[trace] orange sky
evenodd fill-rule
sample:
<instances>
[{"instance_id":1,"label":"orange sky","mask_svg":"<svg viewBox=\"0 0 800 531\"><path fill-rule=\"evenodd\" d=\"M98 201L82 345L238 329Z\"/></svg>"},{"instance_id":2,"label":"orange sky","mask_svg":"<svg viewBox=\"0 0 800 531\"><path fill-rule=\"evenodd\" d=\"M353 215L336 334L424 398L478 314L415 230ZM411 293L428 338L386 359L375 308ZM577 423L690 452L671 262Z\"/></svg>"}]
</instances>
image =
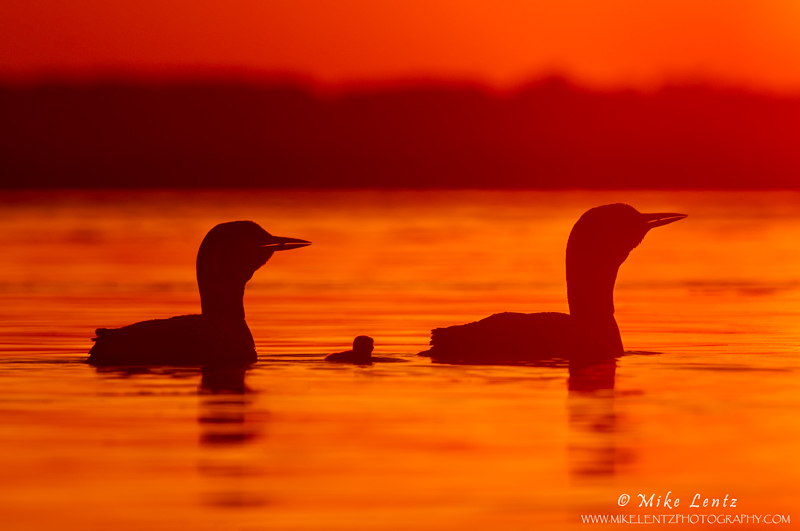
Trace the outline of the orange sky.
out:
<instances>
[{"instance_id":1,"label":"orange sky","mask_svg":"<svg viewBox=\"0 0 800 531\"><path fill-rule=\"evenodd\" d=\"M544 73L561 72L595 85L650 85L673 79L702 78L780 90L800 90L800 1L787 0L482 0L172 0L5 0L0 3L0 76L27 77L48 73L94 75L107 70L163 73L212 68L277 71L305 74L325 82L375 81L424 76L481 80L505 87Z\"/></svg>"}]
</instances>

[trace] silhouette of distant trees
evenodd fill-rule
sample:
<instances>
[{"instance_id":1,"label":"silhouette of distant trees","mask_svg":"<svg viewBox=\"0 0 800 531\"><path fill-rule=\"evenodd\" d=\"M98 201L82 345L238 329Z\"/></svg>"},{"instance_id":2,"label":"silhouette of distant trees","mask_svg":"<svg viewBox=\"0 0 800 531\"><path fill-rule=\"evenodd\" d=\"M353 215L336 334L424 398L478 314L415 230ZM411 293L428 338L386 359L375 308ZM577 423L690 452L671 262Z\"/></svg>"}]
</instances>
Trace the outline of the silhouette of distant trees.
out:
<instances>
[{"instance_id":1,"label":"silhouette of distant trees","mask_svg":"<svg viewBox=\"0 0 800 531\"><path fill-rule=\"evenodd\" d=\"M798 188L800 171L800 97L781 97L702 85L668 87L649 93L630 90L590 90L551 77L502 94L478 85L434 83L353 90L339 94L324 94L299 84L215 82L57 84L0 88L0 188L260 187L271 188L530 188L534 189L683 188Z\"/></svg>"}]
</instances>

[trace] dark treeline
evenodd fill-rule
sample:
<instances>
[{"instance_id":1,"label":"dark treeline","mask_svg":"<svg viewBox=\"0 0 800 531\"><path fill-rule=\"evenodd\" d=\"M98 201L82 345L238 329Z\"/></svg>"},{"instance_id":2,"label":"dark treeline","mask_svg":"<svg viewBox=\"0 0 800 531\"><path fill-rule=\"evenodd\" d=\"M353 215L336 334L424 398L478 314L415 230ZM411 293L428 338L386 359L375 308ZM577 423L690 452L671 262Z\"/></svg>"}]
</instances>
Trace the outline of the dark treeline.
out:
<instances>
[{"instance_id":1,"label":"dark treeline","mask_svg":"<svg viewBox=\"0 0 800 531\"><path fill-rule=\"evenodd\" d=\"M780 97L698 85L668 87L654 92L585 90L559 79L546 79L504 94L477 86L433 84L323 94L298 85L223 83L48 85L0 88L0 185L4 188L260 187L275 188L735 188L800 188L800 98Z\"/></svg>"}]
</instances>

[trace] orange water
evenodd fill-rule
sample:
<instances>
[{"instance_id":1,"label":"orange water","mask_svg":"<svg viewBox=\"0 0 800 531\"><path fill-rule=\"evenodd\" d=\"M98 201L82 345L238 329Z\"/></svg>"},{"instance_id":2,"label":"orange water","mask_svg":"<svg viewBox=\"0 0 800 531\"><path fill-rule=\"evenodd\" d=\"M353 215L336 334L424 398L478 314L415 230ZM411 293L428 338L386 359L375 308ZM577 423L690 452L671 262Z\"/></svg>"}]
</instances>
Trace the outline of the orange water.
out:
<instances>
[{"instance_id":1,"label":"orange water","mask_svg":"<svg viewBox=\"0 0 800 531\"><path fill-rule=\"evenodd\" d=\"M791 193L602 192L254 192L3 193L0 197L0 512L3 529L395 530L581 529L581 514L790 515L793 527L800 518L800 419L800 195ZM471 321L499 311L565 311L564 248L572 224L588 207L626 201L642 211L687 213L687 220L652 231L622 267L616 291L617 316L626 349L659 353L624 356L618 363L613 392L569 393L566 368L445 366L414 355L426 347L430 328ZM251 394L200 395L197 370L161 370L140 374L98 371L83 364L94 328L199 311L193 263L200 240L214 224L235 219L252 219L274 234L311 240L313 246L276 255L249 283L244 303L261 361L245 376ZM374 337L377 355L401 359L364 368L325 364L324 354L346 348L359 333ZM639 508L638 494L664 496L681 498L679 509ZM737 498L737 508L690 508L697 493L703 498ZM617 505L621 493L635 498L626 507Z\"/></svg>"}]
</instances>

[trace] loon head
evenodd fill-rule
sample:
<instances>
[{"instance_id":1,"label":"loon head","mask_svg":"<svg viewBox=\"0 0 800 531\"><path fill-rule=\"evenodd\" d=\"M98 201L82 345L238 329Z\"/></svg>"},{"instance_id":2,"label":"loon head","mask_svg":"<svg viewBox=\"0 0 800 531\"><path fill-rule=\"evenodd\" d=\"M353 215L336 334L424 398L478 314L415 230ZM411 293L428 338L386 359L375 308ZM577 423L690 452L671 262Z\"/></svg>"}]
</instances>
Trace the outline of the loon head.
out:
<instances>
[{"instance_id":1,"label":"loon head","mask_svg":"<svg viewBox=\"0 0 800 531\"><path fill-rule=\"evenodd\" d=\"M369 356L374 349L374 342L371 337L362 335L355 338L353 344L353 352Z\"/></svg>"},{"instance_id":2,"label":"loon head","mask_svg":"<svg viewBox=\"0 0 800 531\"><path fill-rule=\"evenodd\" d=\"M273 236L253 221L234 221L217 225L208 232L203 241L198 252L197 261L198 276L208 274L232 281L237 284L247 282L257 270L267 262L276 251L293 249L311 245L308 241L292 238Z\"/></svg>"},{"instance_id":3,"label":"loon head","mask_svg":"<svg viewBox=\"0 0 800 531\"><path fill-rule=\"evenodd\" d=\"M217 313L232 313L234 306L238 315L245 283L251 279L253 274L270 259L274 252L308 246L310 242L299 239L274 236L252 221L234 221L217 225L208 232L201 244L198 252L196 265L198 282L204 314L210 311Z\"/></svg>"},{"instance_id":4,"label":"loon head","mask_svg":"<svg viewBox=\"0 0 800 531\"><path fill-rule=\"evenodd\" d=\"M633 249L639 245L648 231L653 228L671 223L687 217L683 214L671 213L641 213L627 204L611 204L593 208L583 214L573 227L567 246L567 261L579 262L587 265L592 264L598 267L607 267L618 268L625 260Z\"/></svg>"},{"instance_id":5,"label":"loon head","mask_svg":"<svg viewBox=\"0 0 800 531\"><path fill-rule=\"evenodd\" d=\"M643 214L626 204L612 204L594 208L584 213L574 226L568 240L566 258L567 288L570 314L581 319L587 319L600 326L607 335L607 343L617 350L621 350L622 346L617 327L613 317L614 312L613 293L619 267L650 229L677 221L687 217L683 214L667 213Z\"/></svg>"}]
</instances>

